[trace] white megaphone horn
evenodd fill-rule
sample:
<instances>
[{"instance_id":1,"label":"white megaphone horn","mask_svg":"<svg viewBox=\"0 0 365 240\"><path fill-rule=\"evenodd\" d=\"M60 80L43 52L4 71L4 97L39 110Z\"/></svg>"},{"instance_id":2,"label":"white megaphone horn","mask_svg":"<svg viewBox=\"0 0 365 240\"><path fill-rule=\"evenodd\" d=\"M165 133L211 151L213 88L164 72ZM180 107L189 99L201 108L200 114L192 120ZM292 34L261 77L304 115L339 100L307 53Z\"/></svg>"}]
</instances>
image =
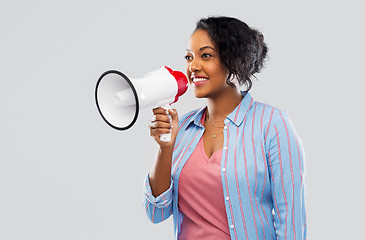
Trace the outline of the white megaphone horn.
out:
<instances>
[{"instance_id":1,"label":"white megaphone horn","mask_svg":"<svg viewBox=\"0 0 365 240\"><path fill-rule=\"evenodd\" d=\"M176 102L180 96L186 92L188 87L188 81L185 75L181 72L173 70L164 66L155 71L147 73L143 78L130 79L121 72L114 70L110 70L103 73L97 81L95 92L95 98L97 107L102 117L107 124L113 128L119 130L126 130L133 126L137 119L140 109L148 107L156 107L158 106L168 108L170 104ZM171 138L171 134L164 134L160 136L161 141L169 142Z\"/></svg>"}]
</instances>

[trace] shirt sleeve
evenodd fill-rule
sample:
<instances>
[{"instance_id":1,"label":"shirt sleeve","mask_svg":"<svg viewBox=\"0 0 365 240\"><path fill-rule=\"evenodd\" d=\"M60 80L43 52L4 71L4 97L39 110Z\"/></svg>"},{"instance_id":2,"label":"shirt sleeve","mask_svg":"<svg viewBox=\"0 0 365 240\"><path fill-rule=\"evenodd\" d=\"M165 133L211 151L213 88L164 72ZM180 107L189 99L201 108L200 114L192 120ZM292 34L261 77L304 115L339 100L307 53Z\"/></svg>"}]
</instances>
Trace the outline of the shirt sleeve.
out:
<instances>
[{"instance_id":1,"label":"shirt sleeve","mask_svg":"<svg viewBox=\"0 0 365 240\"><path fill-rule=\"evenodd\" d=\"M305 194L305 166L304 151L299 137L296 133L291 121L289 117L285 111L277 111L275 119L270 127L270 132L268 157L274 212L274 218L277 236L279 240L302 240L306 239L307 228L306 223Z\"/></svg>"},{"instance_id":2,"label":"shirt sleeve","mask_svg":"<svg viewBox=\"0 0 365 240\"><path fill-rule=\"evenodd\" d=\"M168 190L167 190L158 196L156 197L153 196L149 180L149 175L147 175L145 182L144 190L143 207L144 207L148 217L150 219L152 223L158 223L163 221L169 218L172 214L172 189L173 183L171 180L171 184Z\"/></svg>"}]
</instances>

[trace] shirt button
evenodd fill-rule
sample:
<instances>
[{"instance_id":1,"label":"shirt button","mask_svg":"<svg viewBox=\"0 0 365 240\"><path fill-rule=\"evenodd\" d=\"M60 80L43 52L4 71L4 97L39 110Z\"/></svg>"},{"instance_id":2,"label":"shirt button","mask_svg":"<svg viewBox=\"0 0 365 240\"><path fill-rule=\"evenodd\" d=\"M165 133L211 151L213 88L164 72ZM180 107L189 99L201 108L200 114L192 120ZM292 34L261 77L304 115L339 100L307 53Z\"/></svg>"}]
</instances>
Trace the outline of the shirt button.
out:
<instances>
[{"instance_id":1,"label":"shirt button","mask_svg":"<svg viewBox=\"0 0 365 240\"><path fill-rule=\"evenodd\" d=\"M233 229L234 227L234 225L230 225L230 228Z\"/></svg>"},{"instance_id":2,"label":"shirt button","mask_svg":"<svg viewBox=\"0 0 365 240\"><path fill-rule=\"evenodd\" d=\"M227 202L229 200L229 196L226 196L225 199Z\"/></svg>"},{"instance_id":3,"label":"shirt button","mask_svg":"<svg viewBox=\"0 0 365 240\"><path fill-rule=\"evenodd\" d=\"M227 129L227 126L224 126L224 129Z\"/></svg>"},{"instance_id":4,"label":"shirt button","mask_svg":"<svg viewBox=\"0 0 365 240\"><path fill-rule=\"evenodd\" d=\"M222 168L222 172L225 172L227 170L224 168Z\"/></svg>"},{"instance_id":5,"label":"shirt button","mask_svg":"<svg viewBox=\"0 0 365 240\"><path fill-rule=\"evenodd\" d=\"M225 147L223 147L224 150L228 150L227 149L226 145Z\"/></svg>"}]
</instances>

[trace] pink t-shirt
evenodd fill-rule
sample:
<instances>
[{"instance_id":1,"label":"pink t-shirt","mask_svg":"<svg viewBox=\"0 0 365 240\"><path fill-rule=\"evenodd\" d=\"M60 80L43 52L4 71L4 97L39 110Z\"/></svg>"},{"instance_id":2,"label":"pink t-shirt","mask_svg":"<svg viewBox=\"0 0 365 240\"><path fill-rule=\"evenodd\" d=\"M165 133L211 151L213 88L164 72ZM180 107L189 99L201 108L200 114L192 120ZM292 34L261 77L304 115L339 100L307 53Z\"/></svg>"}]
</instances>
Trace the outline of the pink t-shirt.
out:
<instances>
[{"instance_id":1,"label":"pink t-shirt","mask_svg":"<svg viewBox=\"0 0 365 240\"><path fill-rule=\"evenodd\" d=\"M203 136L194 151L183 168L179 179L178 202L180 211L183 215L183 220L181 224L181 230L179 236L179 240L186 240L195 239L204 240L217 239L221 240L230 239L227 216L226 214L220 170L221 158L222 150L216 152L208 159L204 149Z\"/></svg>"}]
</instances>

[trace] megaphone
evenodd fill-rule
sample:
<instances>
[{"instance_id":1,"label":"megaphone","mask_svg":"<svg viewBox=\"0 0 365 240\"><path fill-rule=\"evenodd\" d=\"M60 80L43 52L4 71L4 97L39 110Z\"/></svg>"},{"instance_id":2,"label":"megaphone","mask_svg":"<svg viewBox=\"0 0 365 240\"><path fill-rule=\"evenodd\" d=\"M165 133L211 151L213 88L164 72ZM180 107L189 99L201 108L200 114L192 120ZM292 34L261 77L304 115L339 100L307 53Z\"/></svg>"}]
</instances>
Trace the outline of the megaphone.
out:
<instances>
[{"instance_id":1,"label":"megaphone","mask_svg":"<svg viewBox=\"0 0 365 240\"><path fill-rule=\"evenodd\" d=\"M186 92L188 87L188 81L186 77L182 72L174 71L168 67L164 66L159 69L148 73L143 78L133 78L129 79L126 75L116 70L110 70L103 73L97 81L95 92L95 99L98 110L100 114L106 123L113 128L119 130L126 130L133 126L137 119L140 109L148 107L163 107L167 108L170 104L176 102L180 96ZM161 141L169 142L171 138L171 134L164 134L160 136Z\"/></svg>"}]
</instances>

